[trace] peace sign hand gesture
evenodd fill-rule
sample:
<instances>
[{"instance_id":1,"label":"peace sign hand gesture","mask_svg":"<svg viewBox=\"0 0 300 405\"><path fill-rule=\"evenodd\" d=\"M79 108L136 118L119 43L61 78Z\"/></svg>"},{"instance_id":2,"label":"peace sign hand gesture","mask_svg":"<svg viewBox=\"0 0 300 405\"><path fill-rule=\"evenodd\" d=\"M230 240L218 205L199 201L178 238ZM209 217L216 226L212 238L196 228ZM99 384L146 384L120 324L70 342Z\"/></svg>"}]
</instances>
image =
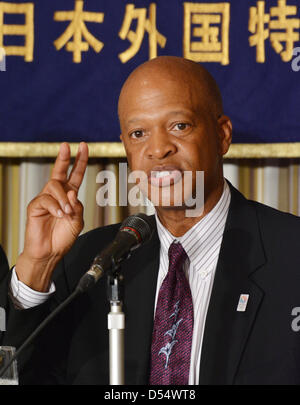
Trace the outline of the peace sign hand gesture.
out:
<instances>
[{"instance_id":1,"label":"peace sign hand gesture","mask_svg":"<svg viewBox=\"0 0 300 405\"><path fill-rule=\"evenodd\" d=\"M16 264L16 271L18 279L36 291L47 291L51 280L52 273L56 265L71 247L77 238L83 227L83 206L77 198L78 192L84 176L88 160L88 148L86 143L82 142L79 147L75 162L69 177L68 174L68 169L70 165L70 146L66 143L62 144L53 169L51 177L39 195L30 202L27 209L27 218L24 249L22 253L19 257Z\"/></svg>"}]
</instances>

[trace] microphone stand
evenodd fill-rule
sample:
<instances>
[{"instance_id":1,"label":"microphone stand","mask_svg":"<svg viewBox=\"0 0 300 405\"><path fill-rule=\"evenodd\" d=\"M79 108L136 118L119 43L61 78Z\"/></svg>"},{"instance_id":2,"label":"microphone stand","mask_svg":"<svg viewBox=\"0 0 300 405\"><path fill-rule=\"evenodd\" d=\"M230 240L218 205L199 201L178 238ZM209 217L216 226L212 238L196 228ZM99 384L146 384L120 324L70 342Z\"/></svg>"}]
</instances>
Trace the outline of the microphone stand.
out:
<instances>
[{"instance_id":1,"label":"microphone stand","mask_svg":"<svg viewBox=\"0 0 300 405\"><path fill-rule=\"evenodd\" d=\"M107 277L107 293L110 304L110 311L108 314L109 346L109 367L110 385L124 385L125 376L124 369L124 342L125 320L125 315L122 310L123 300L123 277L119 272L119 267L113 261L114 265L111 273Z\"/></svg>"}]
</instances>

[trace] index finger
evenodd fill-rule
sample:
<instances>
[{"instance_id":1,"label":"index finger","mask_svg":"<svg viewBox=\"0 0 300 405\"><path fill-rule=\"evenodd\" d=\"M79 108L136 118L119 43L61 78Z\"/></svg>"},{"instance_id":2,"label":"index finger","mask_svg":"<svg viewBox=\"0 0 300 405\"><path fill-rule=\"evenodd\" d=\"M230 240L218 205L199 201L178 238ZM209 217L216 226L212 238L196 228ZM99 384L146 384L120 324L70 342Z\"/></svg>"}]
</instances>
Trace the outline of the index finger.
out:
<instances>
[{"instance_id":1,"label":"index finger","mask_svg":"<svg viewBox=\"0 0 300 405\"><path fill-rule=\"evenodd\" d=\"M68 170L70 163L70 147L68 143L65 142L61 144L60 149L53 168L51 176L51 179L60 180L58 181L66 182L67 180L67 176Z\"/></svg>"},{"instance_id":2,"label":"index finger","mask_svg":"<svg viewBox=\"0 0 300 405\"><path fill-rule=\"evenodd\" d=\"M81 142L78 151L74 165L68 179L68 185L77 191L78 191L79 188L83 180L88 161L88 146L85 142Z\"/></svg>"}]
</instances>

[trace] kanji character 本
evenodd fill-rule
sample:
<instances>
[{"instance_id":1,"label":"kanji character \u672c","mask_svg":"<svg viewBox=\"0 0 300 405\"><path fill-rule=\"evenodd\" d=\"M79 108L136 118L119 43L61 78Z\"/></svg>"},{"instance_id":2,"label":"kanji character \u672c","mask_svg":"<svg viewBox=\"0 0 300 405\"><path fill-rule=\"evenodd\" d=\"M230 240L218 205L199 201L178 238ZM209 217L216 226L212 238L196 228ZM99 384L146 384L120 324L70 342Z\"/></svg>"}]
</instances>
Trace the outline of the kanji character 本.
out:
<instances>
[{"instance_id":1,"label":"kanji character \u672c","mask_svg":"<svg viewBox=\"0 0 300 405\"><path fill-rule=\"evenodd\" d=\"M183 48L183 54L185 58L193 60L197 62L218 62L224 65L229 64L229 34L230 12L230 3L188 3L183 3L184 7L184 25ZM197 41L191 39L193 37L201 39Z\"/></svg>"},{"instance_id":2,"label":"kanji character \u672c","mask_svg":"<svg viewBox=\"0 0 300 405\"><path fill-rule=\"evenodd\" d=\"M297 6L286 6L286 0L278 0L277 6L270 8L270 14L265 14L265 1L257 1L256 7L250 7L248 29L253 34L249 38L249 42L250 46L256 46L256 61L260 63L265 63L265 40L269 37L272 46L276 53L280 54L282 60L286 62L291 60L293 53L294 43L299 40L300 18L287 18L289 17L297 15ZM264 26L268 23L268 27ZM283 45L285 42L285 48Z\"/></svg>"},{"instance_id":3,"label":"kanji character \u672c","mask_svg":"<svg viewBox=\"0 0 300 405\"><path fill-rule=\"evenodd\" d=\"M6 55L23 56L26 62L33 62L34 37L34 3L14 3L0 2L0 47L3 47ZM25 25L9 24L4 24L4 14L24 14L25 18ZM14 36L16 35L25 37L24 45L13 45L7 46L3 44L4 37L9 35ZM2 52L0 56L2 61L4 53Z\"/></svg>"},{"instance_id":4,"label":"kanji character \u672c","mask_svg":"<svg viewBox=\"0 0 300 405\"><path fill-rule=\"evenodd\" d=\"M147 31L149 40L149 59L155 58L157 55L157 43L160 47L164 48L166 44L166 37L158 32L156 26L156 3L151 3L149 7L149 18L147 18L147 8L137 8L132 4L127 4L126 7L124 19L119 33L119 37L124 40L127 39L131 42L131 46L125 51L119 54L120 60L125 63L137 54L140 48L146 31ZM129 30L134 19L136 19L137 20L136 31Z\"/></svg>"},{"instance_id":5,"label":"kanji character \u672c","mask_svg":"<svg viewBox=\"0 0 300 405\"><path fill-rule=\"evenodd\" d=\"M75 0L75 10L71 11L58 11L54 13L54 21L71 21L69 25L61 36L53 42L57 50L59 50L66 45L66 50L72 52L73 52L73 62L77 63L81 63L81 53L88 50L90 45L98 54L104 46L104 44L93 36L87 29L85 22L93 22L102 23L104 20L104 13L100 12L91 12L83 11L83 0ZM73 42L69 41L73 36ZM83 37L86 41L81 41Z\"/></svg>"}]
</instances>

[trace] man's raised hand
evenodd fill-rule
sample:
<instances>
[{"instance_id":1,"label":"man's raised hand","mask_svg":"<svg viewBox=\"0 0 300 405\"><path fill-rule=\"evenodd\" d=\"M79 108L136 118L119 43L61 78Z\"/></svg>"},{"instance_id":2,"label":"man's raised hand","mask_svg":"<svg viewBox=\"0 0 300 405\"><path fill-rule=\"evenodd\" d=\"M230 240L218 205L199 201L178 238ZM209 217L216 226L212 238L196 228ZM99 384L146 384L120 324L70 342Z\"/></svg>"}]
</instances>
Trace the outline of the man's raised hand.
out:
<instances>
[{"instance_id":1,"label":"man's raised hand","mask_svg":"<svg viewBox=\"0 0 300 405\"><path fill-rule=\"evenodd\" d=\"M30 202L27 209L27 218L24 249L22 253L19 257L16 264L16 271L18 279L36 291L47 291L51 280L52 273L57 263L71 247L77 238L83 227L83 206L77 198L79 189L82 183L88 160L88 147L86 143L82 142L79 147L74 165L70 174L68 176L68 171L70 164L70 146L66 143L62 144L53 169L51 177L39 195Z\"/></svg>"}]
</instances>

